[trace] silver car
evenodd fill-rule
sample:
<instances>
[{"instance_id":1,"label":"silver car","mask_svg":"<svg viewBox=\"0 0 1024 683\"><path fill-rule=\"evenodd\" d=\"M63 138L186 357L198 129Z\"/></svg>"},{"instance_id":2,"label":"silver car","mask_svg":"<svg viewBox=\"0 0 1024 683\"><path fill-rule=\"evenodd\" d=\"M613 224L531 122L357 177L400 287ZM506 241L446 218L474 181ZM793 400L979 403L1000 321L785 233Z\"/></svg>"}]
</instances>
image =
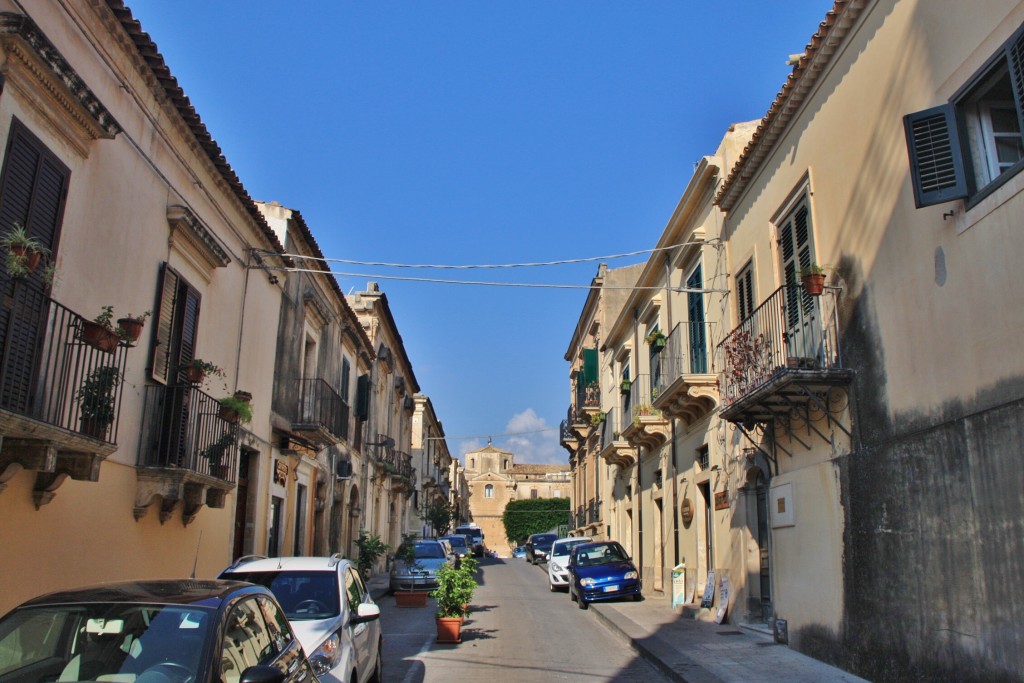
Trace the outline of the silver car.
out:
<instances>
[{"instance_id":1,"label":"silver car","mask_svg":"<svg viewBox=\"0 0 1024 683\"><path fill-rule=\"evenodd\" d=\"M422 539L409 542L414 544L414 560L411 564L401 560L395 560L391 566L390 575L390 590L432 590L438 587L437 574L439 569L450 562L450 557L447 553L445 547L440 541L431 539Z\"/></svg>"}]
</instances>

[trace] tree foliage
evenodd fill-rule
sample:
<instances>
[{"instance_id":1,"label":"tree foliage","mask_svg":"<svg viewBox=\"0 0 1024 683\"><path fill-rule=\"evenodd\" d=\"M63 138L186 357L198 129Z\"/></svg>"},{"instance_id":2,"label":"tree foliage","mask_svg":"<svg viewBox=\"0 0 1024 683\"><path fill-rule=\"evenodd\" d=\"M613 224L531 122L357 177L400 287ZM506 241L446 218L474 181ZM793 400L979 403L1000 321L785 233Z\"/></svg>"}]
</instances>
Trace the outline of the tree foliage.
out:
<instances>
[{"instance_id":1,"label":"tree foliage","mask_svg":"<svg viewBox=\"0 0 1024 683\"><path fill-rule=\"evenodd\" d=\"M452 509L446 502L436 499L428 505L425 514L425 518L438 536L445 535L451 527L453 519Z\"/></svg>"},{"instance_id":2,"label":"tree foliage","mask_svg":"<svg viewBox=\"0 0 1024 683\"><path fill-rule=\"evenodd\" d=\"M557 527L568 523L570 518L570 502L568 498L539 498L511 501L506 507L502 518L507 538L520 545L532 534L546 532Z\"/></svg>"}]
</instances>

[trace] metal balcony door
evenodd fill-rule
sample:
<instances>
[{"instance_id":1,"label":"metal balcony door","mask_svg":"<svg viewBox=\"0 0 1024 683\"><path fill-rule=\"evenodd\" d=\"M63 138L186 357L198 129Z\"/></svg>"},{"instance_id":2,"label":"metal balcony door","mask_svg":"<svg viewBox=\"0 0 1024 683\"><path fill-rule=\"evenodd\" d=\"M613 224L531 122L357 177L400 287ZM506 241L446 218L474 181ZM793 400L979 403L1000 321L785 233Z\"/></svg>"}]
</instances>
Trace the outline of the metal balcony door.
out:
<instances>
[{"instance_id":1,"label":"metal balcony door","mask_svg":"<svg viewBox=\"0 0 1024 683\"><path fill-rule=\"evenodd\" d=\"M690 372L694 374L707 374L707 344L705 320L704 297L701 291L688 291L687 296L687 304L689 327L689 338ZM687 280L686 287L690 290L703 290L702 266L699 262Z\"/></svg>"},{"instance_id":2,"label":"metal balcony door","mask_svg":"<svg viewBox=\"0 0 1024 683\"><path fill-rule=\"evenodd\" d=\"M806 195L804 195L779 227L779 250L785 287L785 316L786 336L784 340L786 357L821 359L821 346L819 297L810 296L802 290L800 272L814 262L811 219Z\"/></svg>"},{"instance_id":3,"label":"metal balcony door","mask_svg":"<svg viewBox=\"0 0 1024 683\"><path fill-rule=\"evenodd\" d=\"M759 552L760 569L760 599L762 611L762 618L766 619L772 615L772 604L769 539L768 483L763 473L759 473L756 488L757 524L757 540Z\"/></svg>"}]
</instances>

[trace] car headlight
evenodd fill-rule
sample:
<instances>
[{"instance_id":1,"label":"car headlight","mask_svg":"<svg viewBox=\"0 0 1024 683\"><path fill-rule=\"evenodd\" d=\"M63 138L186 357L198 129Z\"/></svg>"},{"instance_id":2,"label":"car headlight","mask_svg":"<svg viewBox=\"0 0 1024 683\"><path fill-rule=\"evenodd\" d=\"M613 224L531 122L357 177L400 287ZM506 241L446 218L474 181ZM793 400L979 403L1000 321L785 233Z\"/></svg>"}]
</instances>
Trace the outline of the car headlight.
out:
<instances>
[{"instance_id":1,"label":"car headlight","mask_svg":"<svg viewBox=\"0 0 1024 683\"><path fill-rule=\"evenodd\" d=\"M330 671L337 665L340 660L341 655L340 638L338 634L334 633L325 640L308 658L310 663L313 668L316 675L322 675Z\"/></svg>"},{"instance_id":2,"label":"car headlight","mask_svg":"<svg viewBox=\"0 0 1024 683\"><path fill-rule=\"evenodd\" d=\"M580 580L580 585L584 587L592 587L595 583L594 579L587 577Z\"/></svg>"},{"instance_id":3,"label":"car headlight","mask_svg":"<svg viewBox=\"0 0 1024 683\"><path fill-rule=\"evenodd\" d=\"M625 573L623 578L626 580L637 579L638 577L638 572L634 570L630 570Z\"/></svg>"},{"instance_id":4,"label":"car headlight","mask_svg":"<svg viewBox=\"0 0 1024 683\"><path fill-rule=\"evenodd\" d=\"M551 563L550 567L552 571L557 572L561 572L564 568L556 561Z\"/></svg>"}]
</instances>

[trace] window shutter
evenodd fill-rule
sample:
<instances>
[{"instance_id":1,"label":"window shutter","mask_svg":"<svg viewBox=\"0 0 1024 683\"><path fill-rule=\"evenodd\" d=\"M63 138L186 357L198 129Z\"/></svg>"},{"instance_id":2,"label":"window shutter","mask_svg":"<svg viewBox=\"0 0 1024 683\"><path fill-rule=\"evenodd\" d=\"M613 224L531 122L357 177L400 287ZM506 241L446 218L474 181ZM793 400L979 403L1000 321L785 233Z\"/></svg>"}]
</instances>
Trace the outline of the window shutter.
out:
<instances>
[{"instance_id":1,"label":"window shutter","mask_svg":"<svg viewBox=\"0 0 1024 683\"><path fill-rule=\"evenodd\" d=\"M349 392L350 372L351 370L348 358L343 357L342 362L341 387L341 399L347 404L349 401Z\"/></svg>"},{"instance_id":2,"label":"window shutter","mask_svg":"<svg viewBox=\"0 0 1024 683\"><path fill-rule=\"evenodd\" d=\"M1010 73L1020 130L1024 132L1024 28L1018 30L1017 34L1007 43L1006 52L1010 68Z\"/></svg>"},{"instance_id":3,"label":"window shutter","mask_svg":"<svg viewBox=\"0 0 1024 683\"><path fill-rule=\"evenodd\" d=\"M16 222L21 223L29 234L56 254L70 171L30 132L15 119L11 127L0 187L0 229L6 230ZM0 272L0 355L3 359L1 402L4 408L24 413L29 412L33 399L33 383L49 307L42 269L18 281L12 280L4 267Z\"/></svg>"},{"instance_id":4,"label":"window shutter","mask_svg":"<svg viewBox=\"0 0 1024 683\"><path fill-rule=\"evenodd\" d=\"M155 323L156 330L152 355L151 374L152 378L164 384L170 383L171 379L170 355L174 320L175 302L178 289L179 277L165 262L163 267Z\"/></svg>"},{"instance_id":5,"label":"window shutter","mask_svg":"<svg viewBox=\"0 0 1024 683\"><path fill-rule=\"evenodd\" d=\"M584 385L590 385L598 383L598 350L595 348L587 348L583 350L583 381Z\"/></svg>"},{"instance_id":6,"label":"window shutter","mask_svg":"<svg viewBox=\"0 0 1024 683\"><path fill-rule=\"evenodd\" d=\"M364 419L368 416L369 396L369 392L370 388L369 377L366 373L358 377L357 382L355 417Z\"/></svg>"},{"instance_id":7,"label":"window shutter","mask_svg":"<svg viewBox=\"0 0 1024 683\"><path fill-rule=\"evenodd\" d=\"M920 208L966 197L968 193L966 175L953 104L947 104L904 116L904 124L910 160L910 167L916 207Z\"/></svg>"}]
</instances>

